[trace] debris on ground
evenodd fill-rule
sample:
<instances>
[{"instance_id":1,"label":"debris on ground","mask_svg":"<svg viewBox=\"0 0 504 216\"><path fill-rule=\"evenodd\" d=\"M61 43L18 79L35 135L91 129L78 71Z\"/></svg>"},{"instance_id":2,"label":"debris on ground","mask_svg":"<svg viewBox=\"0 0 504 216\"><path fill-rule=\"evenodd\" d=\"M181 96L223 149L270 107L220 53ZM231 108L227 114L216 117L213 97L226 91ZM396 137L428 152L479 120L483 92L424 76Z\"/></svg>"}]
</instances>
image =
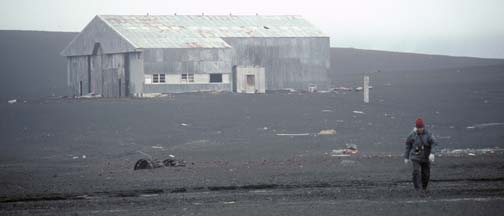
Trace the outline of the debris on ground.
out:
<instances>
[{"instance_id":1,"label":"debris on ground","mask_svg":"<svg viewBox=\"0 0 504 216\"><path fill-rule=\"evenodd\" d=\"M336 157L344 157L349 156L355 154L356 154L359 152L356 144L346 144L346 148L344 149L336 149L332 150L331 155L331 156Z\"/></svg>"},{"instance_id":2,"label":"debris on ground","mask_svg":"<svg viewBox=\"0 0 504 216\"><path fill-rule=\"evenodd\" d=\"M327 113L334 112L332 110L326 109L324 110L320 111L322 112Z\"/></svg>"},{"instance_id":3,"label":"debris on ground","mask_svg":"<svg viewBox=\"0 0 504 216\"><path fill-rule=\"evenodd\" d=\"M308 88L308 92L315 93L313 92L317 92L317 85L311 84L310 84Z\"/></svg>"},{"instance_id":4,"label":"debris on ground","mask_svg":"<svg viewBox=\"0 0 504 216\"><path fill-rule=\"evenodd\" d=\"M189 126L189 124L185 123L181 123L180 126Z\"/></svg>"},{"instance_id":5,"label":"debris on ground","mask_svg":"<svg viewBox=\"0 0 504 216\"><path fill-rule=\"evenodd\" d=\"M328 129L326 130L322 130L317 134L320 135L334 135L336 134L336 130L332 129Z\"/></svg>"},{"instance_id":6,"label":"debris on ground","mask_svg":"<svg viewBox=\"0 0 504 216\"><path fill-rule=\"evenodd\" d=\"M136 162L134 166L134 170L145 169L151 169L165 167L182 167L187 166L185 162L186 161L173 159L175 157L172 155L170 155L171 158L166 159L162 161L161 161L157 159L141 159Z\"/></svg>"},{"instance_id":7,"label":"debris on ground","mask_svg":"<svg viewBox=\"0 0 504 216\"><path fill-rule=\"evenodd\" d=\"M331 156L336 157L343 157L350 156L350 155L345 153L345 149L334 149L333 151L332 149Z\"/></svg>"},{"instance_id":8,"label":"debris on ground","mask_svg":"<svg viewBox=\"0 0 504 216\"><path fill-rule=\"evenodd\" d=\"M497 148L492 148L472 149L468 149L470 148L464 149L442 149L439 154L436 155L440 156L466 156L464 155L472 156L488 154L493 154L499 152L504 152L504 150L503 148L499 148L495 147Z\"/></svg>"},{"instance_id":9,"label":"debris on ground","mask_svg":"<svg viewBox=\"0 0 504 216\"><path fill-rule=\"evenodd\" d=\"M181 160L178 160L170 158L165 160L161 163L165 166L168 167L181 167L186 166L186 165L185 161Z\"/></svg>"},{"instance_id":10,"label":"debris on ground","mask_svg":"<svg viewBox=\"0 0 504 216\"><path fill-rule=\"evenodd\" d=\"M353 113L358 114L366 114L362 111L354 110Z\"/></svg>"},{"instance_id":11,"label":"debris on ground","mask_svg":"<svg viewBox=\"0 0 504 216\"><path fill-rule=\"evenodd\" d=\"M8 100L9 105L10 104L13 104L17 102L17 99L12 99L14 100Z\"/></svg>"},{"instance_id":12,"label":"debris on ground","mask_svg":"<svg viewBox=\"0 0 504 216\"><path fill-rule=\"evenodd\" d=\"M73 161L74 160L82 158L82 159L86 159L86 155L82 155L81 157L79 156L75 156L69 155L72 156Z\"/></svg>"},{"instance_id":13,"label":"debris on ground","mask_svg":"<svg viewBox=\"0 0 504 216\"><path fill-rule=\"evenodd\" d=\"M346 149L345 149L347 153L353 154L357 154L358 152L357 145L355 144L346 144Z\"/></svg>"},{"instance_id":14,"label":"debris on ground","mask_svg":"<svg viewBox=\"0 0 504 216\"><path fill-rule=\"evenodd\" d=\"M364 88L361 86L357 87L356 86L355 91L363 91ZM368 86L368 89L372 89L373 87L372 86Z\"/></svg>"},{"instance_id":15,"label":"debris on ground","mask_svg":"<svg viewBox=\"0 0 504 216\"><path fill-rule=\"evenodd\" d=\"M291 93L296 92L296 90L292 88L285 88L278 90L275 92L282 93Z\"/></svg>"},{"instance_id":16,"label":"debris on ground","mask_svg":"<svg viewBox=\"0 0 504 216\"><path fill-rule=\"evenodd\" d=\"M76 97L78 98L82 98L86 99L93 98L101 98L102 96L101 94L97 94L93 92L90 92L90 93L80 96Z\"/></svg>"},{"instance_id":17,"label":"debris on ground","mask_svg":"<svg viewBox=\"0 0 504 216\"><path fill-rule=\"evenodd\" d=\"M307 133L303 133L293 134L288 134L280 133L275 135L280 136L308 136L311 134Z\"/></svg>"},{"instance_id":18,"label":"debris on ground","mask_svg":"<svg viewBox=\"0 0 504 216\"><path fill-rule=\"evenodd\" d=\"M168 95L169 94L157 93L143 93L141 97L146 98L152 98L167 97Z\"/></svg>"},{"instance_id":19,"label":"debris on ground","mask_svg":"<svg viewBox=\"0 0 504 216\"><path fill-rule=\"evenodd\" d=\"M341 87L332 88L329 90L334 92L335 91L352 91L352 88L345 87L341 86Z\"/></svg>"},{"instance_id":20,"label":"debris on ground","mask_svg":"<svg viewBox=\"0 0 504 216\"><path fill-rule=\"evenodd\" d=\"M465 127L468 129L477 129L475 128L481 129L486 127L499 126L504 126L504 123L485 123L481 124L477 124L470 126Z\"/></svg>"}]
</instances>

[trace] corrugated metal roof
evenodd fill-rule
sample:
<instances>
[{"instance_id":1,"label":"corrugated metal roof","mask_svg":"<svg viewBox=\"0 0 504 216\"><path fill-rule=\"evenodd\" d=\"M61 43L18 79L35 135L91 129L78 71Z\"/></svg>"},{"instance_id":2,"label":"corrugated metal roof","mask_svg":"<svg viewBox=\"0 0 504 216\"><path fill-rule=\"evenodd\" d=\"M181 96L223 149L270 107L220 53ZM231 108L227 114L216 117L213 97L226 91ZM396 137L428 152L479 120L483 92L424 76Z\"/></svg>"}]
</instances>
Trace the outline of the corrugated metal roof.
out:
<instances>
[{"instance_id":1,"label":"corrugated metal roof","mask_svg":"<svg viewBox=\"0 0 504 216\"><path fill-rule=\"evenodd\" d=\"M300 16L229 16L169 15L157 16L147 15L100 15L99 17L124 37L138 48L231 48L222 38L229 37L327 37L327 36Z\"/></svg>"}]
</instances>

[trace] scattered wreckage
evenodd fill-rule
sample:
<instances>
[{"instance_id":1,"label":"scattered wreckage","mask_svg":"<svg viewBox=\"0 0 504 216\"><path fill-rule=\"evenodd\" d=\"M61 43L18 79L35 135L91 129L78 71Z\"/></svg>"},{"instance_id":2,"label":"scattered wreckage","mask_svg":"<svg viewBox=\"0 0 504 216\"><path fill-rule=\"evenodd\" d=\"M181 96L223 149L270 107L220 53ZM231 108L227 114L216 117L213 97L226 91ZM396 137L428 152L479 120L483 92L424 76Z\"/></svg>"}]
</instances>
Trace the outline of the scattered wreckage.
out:
<instances>
[{"instance_id":1,"label":"scattered wreckage","mask_svg":"<svg viewBox=\"0 0 504 216\"><path fill-rule=\"evenodd\" d=\"M344 157L357 154L358 153L359 153L358 149L356 144L346 144L346 148L344 149L336 149L332 150L331 155L331 156L336 157Z\"/></svg>"},{"instance_id":2,"label":"scattered wreckage","mask_svg":"<svg viewBox=\"0 0 504 216\"><path fill-rule=\"evenodd\" d=\"M500 153L504 153L504 149L502 148L494 147L496 148L492 148L472 149L469 148L465 149L441 149L439 153L436 155L441 156L466 156L464 155L472 156L489 154Z\"/></svg>"},{"instance_id":3,"label":"scattered wreckage","mask_svg":"<svg viewBox=\"0 0 504 216\"><path fill-rule=\"evenodd\" d=\"M159 168L164 167L184 167L186 166L186 162L182 160L178 160L173 158L169 158L161 161L162 160L154 159L150 159L142 158L144 159L140 159L135 163L134 168L134 170L149 169Z\"/></svg>"}]
</instances>

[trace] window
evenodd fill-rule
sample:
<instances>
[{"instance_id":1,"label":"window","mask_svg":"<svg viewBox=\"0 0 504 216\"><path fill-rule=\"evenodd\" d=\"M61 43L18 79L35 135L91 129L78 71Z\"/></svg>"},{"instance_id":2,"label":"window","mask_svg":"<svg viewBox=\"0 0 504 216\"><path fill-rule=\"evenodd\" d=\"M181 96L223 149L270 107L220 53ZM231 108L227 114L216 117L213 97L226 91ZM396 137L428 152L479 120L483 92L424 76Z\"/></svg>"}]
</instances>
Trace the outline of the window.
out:
<instances>
[{"instance_id":1,"label":"window","mask_svg":"<svg viewBox=\"0 0 504 216\"><path fill-rule=\"evenodd\" d=\"M181 74L181 82L195 83L194 82L194 74Z\"/></svg>"},{"instance_id":2,"label":"window","mask_svg":"<svg viewBox=\"0 0 504 216\"><path fill-rule=\"evenodd\" d=\"M145 81L144 80L145 84L152 84L152 75L148 74L146 74L144 75Z\"/></svg>"},{"instance_id":3,"label":"window","mask_svg":"<svg viewBox=\"0 0 504 216\"><path fill-rule=\"evenodd\" d=\"M194 74L188 74L188 82L193 83L194 81Z\"/></svg>"},{"instance_id":4,"label":"window","mask_svg":"<svg viewBox=\"0 0 504 216\"><path fill-rule=\"evenodd\" d=\"M222 83L222 74L210 74L210 83Z\"/></svg>"},{"instance_id":5,"label":"window","mask_svg":"<svg viewBox=\"0 0 504 216\"><path fill-rule=\"evenodd\" d=\"M152 83L166 83L165 74L153 74L152 77Z\"/></svg>"}]
</instances>

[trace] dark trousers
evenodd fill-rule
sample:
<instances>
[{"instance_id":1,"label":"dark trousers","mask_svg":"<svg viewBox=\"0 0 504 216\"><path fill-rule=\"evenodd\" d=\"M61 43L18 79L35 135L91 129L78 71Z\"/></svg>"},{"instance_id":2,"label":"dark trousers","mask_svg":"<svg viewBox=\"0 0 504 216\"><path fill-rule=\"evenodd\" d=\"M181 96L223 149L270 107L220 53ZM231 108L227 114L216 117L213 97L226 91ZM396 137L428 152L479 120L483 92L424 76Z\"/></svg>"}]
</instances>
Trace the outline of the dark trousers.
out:
<instances>
[{"instance_id":1,"label":"dark trousers","mask_svg":"<svg viewBox=\"0 0 504 216\"><path fill-rule=\"evenodd\" d=\"M421 184L423 190L426 190L429 182L430 176L430 162L428 161L424 161L412 160L413 169L412 176L414 186L416 190L420 190L420 186Z\"/></svg>"}]
</instances>

